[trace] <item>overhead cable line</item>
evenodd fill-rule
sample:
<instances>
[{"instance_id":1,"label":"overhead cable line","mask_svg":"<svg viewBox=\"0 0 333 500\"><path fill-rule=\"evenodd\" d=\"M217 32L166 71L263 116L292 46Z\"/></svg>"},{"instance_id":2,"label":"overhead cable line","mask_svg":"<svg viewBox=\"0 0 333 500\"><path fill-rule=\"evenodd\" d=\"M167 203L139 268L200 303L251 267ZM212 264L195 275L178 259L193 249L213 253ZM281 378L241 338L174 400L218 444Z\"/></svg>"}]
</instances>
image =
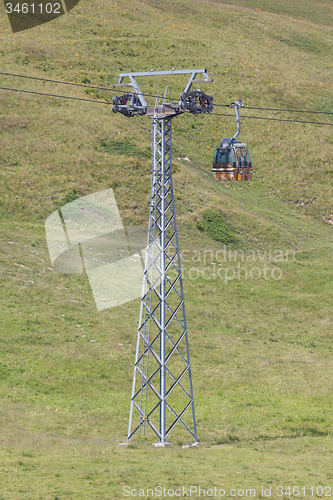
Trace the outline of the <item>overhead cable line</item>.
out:
<instances>
[{"instance_id":1,"label":"overhead cable line","mask_svg":"<svg viewBox=\"0 0 333 500\"><path fill-rule=\"evenodd\" d=\"M97 103L107 105L112 105L109 102L90 99L60 95L56 94L44 93L40 92L23 90L14 88L0 87L0 90L4 90L24 93L42 96L52 97L65 99L82 101L86 102ZM243 115L243 119L245 118L263 120L267 120L284 122L299 123L311 124L318 125L326 125L333 126L333 123L328 123L309 121L294 120L264 117L259 117L249 116ZM235 118L232 115L212 112L211 115L219 116L223 116L231 118Z\"/></svg>"},{"instance_id":2,"label":"overhead cable line","mask_svg":"<svg viewBox=\"0 0 333 500\"><path fill-rule=\"evenodd\" d=\"M52 97L56 97L66 99L83 101L104 104L108 104L110 105L112 103L95 100L82 98L66 96L53 94L38 92L34 91L30 91L12 88L2 87L0 87L0 90L6 90L25 93L38 95Z\"/></svg>"},{"instance_id":3,"label":"overhead cable line","mask_svg":"<svg viewBox=\"0 0 333 500\"><path fill-rule=\"evenodd\" d=\"M129 91L124 91L112 88L98 86L87 84L82 83L66 82L61 81L42 78L23 75L12 74L8 73L0 72L0 75L29 79L34 80L47 82L52 83L66 85L82 87L108 91L119 94L120 93L125 94ZM148 97L158 98L162 96L143 93L139 94ZM178 100L180 99L175 99ZM229 105L224 105L227 106Z\"/></svg>"},{"instance_id":4,"label":"overhead cable line","mask_svg":"<svg viewBox=\"0 0 333 500\"><path fill-rule=\"evenodd\" d=\"M87 87L102 90L106 90L114 92L116 92L113 88L103 87L86 84L82 83L66 82L55 80L37 77L35 77L23 75L12 74L8 73L0 72L0 75L22 78L41 81L52 83L67 85L83 87Z\"/></svg>"},{"instance_id":5,"label":"overhead cable line","mask_svg":"<svg viewBox=\"0 0 333 500\"><path fill-rule=\"evenodd\" d=\"M242 119L248 119L246 118L252 119L265 120L278 121L283 122L302 123L309 124L322 125L326 125L333 126L333 123L329 123L309 121L296 120L286 119L263 117L250 116L242 115ZM218 113L213 112L211 115L222 116L231 117L229 118L234 118L234 116L233 115Z\"/></svg>"},{"instance_id":6,"label":"overhead cable line","mask_svg":"<svg viewBox=\"0 0 333 500\"><path fill-rule=\"evenodd\" d=\"M260 110L274 111L285 112L292 112L303 113L320 114L324 114L333 115L333 112L318 111L302 110L289 109L273 108L268 108L254 107L244 106L244 108L243 109ZM215 104L215 106L220 106L217 104Z\"/></svg>"},{"instance_id":7,"label":"overhead cable line","mask_svg":"<svg viewBox=\"0 0 333 500\"><path fill-rule=\"evenodd\" d=\"M37 77L0 72L0 75L22 78L52 83L82 87L109 91L115 93L127 93L127 91L116 90L113 88L98 86L87 84L82 83L66 82L55 80ZM304 110L286 109L277 108L255 107L244 106L243 109L260 110L270 111L285 112L293 112L315 114L324 114L333 115L333 112L317 111ZM157 98L162 96L145 93L142 93L143 96ZM214 103L214 107L230 107L230 104L222 104Z\"/></svg>"}]
</instances>

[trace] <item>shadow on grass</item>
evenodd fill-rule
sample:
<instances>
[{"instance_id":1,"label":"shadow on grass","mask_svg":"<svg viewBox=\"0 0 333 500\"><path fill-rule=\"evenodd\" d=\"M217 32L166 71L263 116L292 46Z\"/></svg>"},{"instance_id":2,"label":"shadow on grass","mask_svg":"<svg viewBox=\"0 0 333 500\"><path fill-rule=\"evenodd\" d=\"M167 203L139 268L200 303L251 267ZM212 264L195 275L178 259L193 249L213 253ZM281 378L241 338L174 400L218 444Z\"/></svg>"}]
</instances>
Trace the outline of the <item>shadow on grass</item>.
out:
<instances>
[{"instance_id":1,"label":"shadow on grass","mask_svg":"<svg viewBox=\"0 0 333 500\"><path fill-rule=\"evenodd\" d=\"M307 428L295 428L289 429L294 433L292 434L286 434L277 436L261 435L254 439L257 441L260 440L266 440L289 439L293 439L301 437L324 437L330 435L330 433L326 431L321 431L317 429L309 427L305 427Z\"/></svg>"},{"instance_id":2,"label":"shadow on grass","mask_svg":"<svg viewBox=\"0 0 333 500\"><path fill-rule=\"evenodd\" d=\"M287 434L275 436L269 435L260 435L254 438L240 438L234 435L228 435L224 437L212 442L212 446L216 446L241 442L266 441L270 441L282 439L295 439L301 437L322 437L329 436L331 432L323 431L309 427L304 428L296 428L290 429L294 434Z\"/></svg>"},{"instance_id":3,"label":"shadow on grass","mask_svg":"<svg viewBox=\"0 0 333 500\"><path fill-rule=\"evenodd\" d=\"M218 439L211 444L216 445L218 445L229 444L237 442L241 442L240 441L239 437L234 435L229 434L225 437L220 439Z\"/></svg>"}]
</instances>

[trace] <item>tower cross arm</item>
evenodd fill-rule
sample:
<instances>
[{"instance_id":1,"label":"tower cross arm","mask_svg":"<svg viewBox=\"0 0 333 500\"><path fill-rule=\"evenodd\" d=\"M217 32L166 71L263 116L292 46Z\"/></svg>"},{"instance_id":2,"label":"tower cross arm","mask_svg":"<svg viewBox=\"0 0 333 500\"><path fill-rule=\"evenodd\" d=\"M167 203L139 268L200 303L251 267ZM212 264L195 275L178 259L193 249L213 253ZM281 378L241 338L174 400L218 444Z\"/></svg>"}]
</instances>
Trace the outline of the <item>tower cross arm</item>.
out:
<instances>
[{"instance_id":1,"label":"tower cross arm","mask_svg":"<svg viewBox=\"0 0 333 500\"><path fill-rule=\"evenodd\" d=\"M132 77L147 76L170 75L177 74L200 74L207 75L207 79L208 78L207 71L206 69L196 69L180 70L176 70L172 69L174 70L160 71L154 71L152 70L148 72L137 72L121 73L120 72L119 77L126 77L134 76Z\"/></svg>"},{"instance_id":2,"label":"tower cross arm","mask_svg":"<svg viewBox=\"0 0 333 500\"><path fill-rule=\"evenodd\" d=\"M133 86L134 90L136 94L140 100L142 106L147 107L146 101L141 91L138 83L136 79L137 77L146 76L180 75L186 74L190 75L189 79L185 87L184 92L188 92L190 89L193 83L200 83L207 82L212 84L213 80L209 78L208 74L206 69L197 69L179 70L171 69L173 70L161 71L156 71L152 70L149 72L133 72L121 73L120 72L118 82L113 86L118 87ZM124 83L123 81L125 77L129 78L130 82ZM201 75L204 77L198 80L197 81L196 76Z\"/></svg>"}]
</instances>

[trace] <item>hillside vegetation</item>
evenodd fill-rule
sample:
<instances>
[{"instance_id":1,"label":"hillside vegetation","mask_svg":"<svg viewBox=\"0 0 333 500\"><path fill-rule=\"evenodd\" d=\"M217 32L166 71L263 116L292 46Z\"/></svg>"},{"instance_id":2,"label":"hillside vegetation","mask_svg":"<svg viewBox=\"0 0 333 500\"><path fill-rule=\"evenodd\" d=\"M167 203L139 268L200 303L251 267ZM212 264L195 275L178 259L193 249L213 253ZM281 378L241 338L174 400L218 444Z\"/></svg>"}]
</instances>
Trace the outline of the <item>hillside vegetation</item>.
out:
<instances>
[{"instance_id":1,"label":"hillside vegetation","mask_svg":"<svg viewBox=\"0 0 333 500\"><path fill-rule=\"evenodd\" d=\"M153 449L153 434L125 448L117 447L126 437L140 300L98 313L86 275L54 273L50 263L44 229L45 220L56 208L82 196L112 187L124 225L147 224L151 174L151 121L143 116L130 119L112 113L111 106L0 90L0 220L1 226L0 417L1 469L0 500L123 499L123 486L140 487L196 485L225 488L256 488L258 497L263 485L271 486L275 499L277 485L306 487L304 498L310 498L310 487L332 485L332 471L332 296L333 150L332 127L245 118L256 116L333 123L332 116L243 109L241 139L248 143L254 165L253 180L248 183L218 183L211 173L213 151L223 137L229 137L236 131L233 110L215 105L215 112L232 116L180 116L173 121L174 185L181 251L183 255L184 285L199 441L206 444L186 451L179 446L190 438L175 427L169 449ZM190 1L83 0L68 14L37 28L12 35L2 3L0 23L1 72L112 88L120 72L192 68L206 68L214 83L201 86L220 105L241 98L246 106L332 112L333 94L332 71L332 2L278 0ZM0 76L0 86L111 102L113 92ZM140 79L143 91L154 96L170 84L176 100L186 83L186 77ZM219 259L227 244L231 258ZM198 270L194 280L191 266Z\"/></svg>"}]
</instances>

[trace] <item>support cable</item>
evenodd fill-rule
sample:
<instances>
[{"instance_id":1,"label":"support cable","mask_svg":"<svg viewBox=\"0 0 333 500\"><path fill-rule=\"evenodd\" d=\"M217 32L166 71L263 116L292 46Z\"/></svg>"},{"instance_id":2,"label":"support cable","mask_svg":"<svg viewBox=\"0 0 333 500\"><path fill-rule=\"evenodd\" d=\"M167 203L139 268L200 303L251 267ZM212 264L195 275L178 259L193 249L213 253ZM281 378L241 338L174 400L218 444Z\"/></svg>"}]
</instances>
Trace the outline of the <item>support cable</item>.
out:
<instances>
[{"instance_id":1,"label":"support cable","mask_svg":"<svg viewBox=\"0 0 333 500\"><path fill-rule=\"evenodd\" d=\"M4 90L24 93L43 96L82 101L107 105L113 105L109 102L89 99L53 94L39 92L23 90L14 88L0 87L0 90ZM284 122L297 123L311 124L318 125L324 125L333 126L333 123L329 123L309 121L295 120L275 118L263 117L258 117L242 115L242 119L248 119L267 120ZM209 115L222 116L228 117L230 118L234 118L234 116L229 114L217 113L214 112Z\"/></svg>"},{"instance_id":2,"label":"support cable","mask_svg":"<svg viewBox=\"0 0 333 500\"><path fill-rule=\"evenodd\" d=\"M333 115L333 112L317 111L303 110L287 109L275 108L255 107L244 106L244 109L259 110L275 111L284 112L292 112L303 113L318 114L322 114ZM220 106L221 105L215 104L216 106Z\"/></svg>"},{"instance_id":3,"label":"support cable","mask_svg":"<svg viewBox=\"0 0 333 500\"><path fill-rule=\"evenodd\" d=\"M51 83L66 85L82 87L108 91L118 94L127 94L128 90L124 91L120 90L115 90L114 88L98 86L87 84L70 82L66 82L55 80L43 78L24 75L12 74L10 73L0 72L0 75L8 76L13 77L22 78L40 81ZM139 93L146 97L150 97L157 98L161 96L144 93ZM179 98L176 98L175 101L179 101ZM171 95L170 98L171 100Z\"/></svg>"},{"instance_id":4,"label":"support cable","mask_svg":"<svg viewBox=\"0 0 333 500\"><path fill-rule=\"evenodd\" d=\"M110 91L114 93L120 93L124 94L129 91L124 91L116 90L113 88L91 85L87 84L70 82L66 82L55 80L37 77L0 72L0 75L22 78L53 83L67 85L89 88L99 90L103 90ZM288 112L309 113L312 114L322 114L333 115L333 112L319 111L303 110L287 109L275 108L259 107L255 107L243 106L245 107L242 109L261 110L269 111ZM222 104L214 103L214 106L219 107L230 107L230 104ZM159 96L145 93L140 94L147 97L152 97L156 98ZM170 101L172 100L170 95ZM177 99L173 99L176 101Z\"/></svg>"},{"instance_id":5,"label":"support cable","mask_svg":"<svg viewBox=\"0 0 333 500\"><path fill-rule=\"evenodd\" d=\"M248 118L250 119L265 120L295 123L313 124L318 125L324 125L333 126L333 123L329 123L309 121L298 120L286 119L275 118L265 117L250 116L242 115L242 119L246 119ZM214 113L214 112L210 114L212 115L219 116L225 116L230 118L234 118L234 116L233 115L218 113Z\"/></svg>"},{"instance_id":6,"label":"support cable","mask_svg":"<svg viewBox=\"0 0 333 500\"><path fill-rule=\"evenodd\" d=\"M95 100L68 96L52 94L33 91L30 91L12 88L2 87L0 87L0 90L5 90L25 93L38 95L43 96L56 97L66 99L83 101L111 105L112 103Z\"/></svg>"},{"instance_id":7,"label":"support cable","mask_svg":"<svg viewBox=\"0 0 333 500\"><path fill-rule=\"evenodd\" d=\"M0 72L0 75L22 78L40 81L59 84L75 86L91 88L101 90L106 90L114 92L119 92L115 90L116 89L106 87L96 86L82 83L66 82L55 80L37 77L33 77L31 76L14 74L2 72Z\"/></svg>"}]
</instances>

